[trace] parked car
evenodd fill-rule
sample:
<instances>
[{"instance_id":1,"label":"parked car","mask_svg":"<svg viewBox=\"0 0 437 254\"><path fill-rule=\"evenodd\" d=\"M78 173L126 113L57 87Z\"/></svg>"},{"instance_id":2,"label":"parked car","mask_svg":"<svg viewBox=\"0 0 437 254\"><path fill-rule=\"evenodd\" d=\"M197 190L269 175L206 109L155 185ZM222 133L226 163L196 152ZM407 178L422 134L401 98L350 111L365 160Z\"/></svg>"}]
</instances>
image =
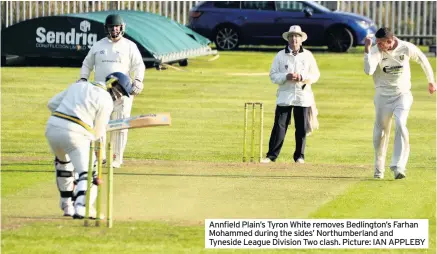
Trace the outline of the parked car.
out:
<instances>
[{"instance_id":1,"label":"parked car","mask_svg":"<svg viewBox=\"0 0 437 254\"><path fill-rule=\"evenodd\" d=\"M347 12L333 11L313 1L207 1L199 3L190 10L188 27L215 42L216 47L221 50L234 50L240 45L283 45L282 33L288 30L291 25L300 25L308 35L308 40L303 44L309 46L328 46L329 51L338 52L345 52L353 46L364 45L364 39L367 35L376 33L375 23L367 17Z\"/></svg>"}]
</instances>

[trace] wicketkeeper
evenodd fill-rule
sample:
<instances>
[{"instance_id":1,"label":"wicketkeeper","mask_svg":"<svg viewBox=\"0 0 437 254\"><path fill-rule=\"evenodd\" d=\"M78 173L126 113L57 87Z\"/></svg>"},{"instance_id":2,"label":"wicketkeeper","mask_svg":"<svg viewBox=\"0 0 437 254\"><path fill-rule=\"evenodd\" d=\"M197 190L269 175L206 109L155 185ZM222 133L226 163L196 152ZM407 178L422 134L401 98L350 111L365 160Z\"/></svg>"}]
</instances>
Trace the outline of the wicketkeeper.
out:
<instances>
[{"instance_id":1,"label":"wicketkeeper","mask_svg":"<svg viewBox=\"0 0 437 254\"><path fill-rule=\"evenodd\" d=\"M137 95L141 93L144 87L143 83L145 67L141 54L136 44L130 40L123 37L126 27L121 15L111 14L106 19L104 29L108 36L102 39L93 45L83 62L80 75L82 80L87 81L93 68L95 72L95 80L99 82L104 81L106 76L113 72L121 72L128 76L132 74L133 85L131 95ZM127 143L127 139L128 129L124 130L111 132L111 142L114 148L114 156L113 167L119 168L123 162L124 151ZM114 105L114 111L111 117L112 120L126 118L130 117L133 100L133 96L129 96L117 101ZM105 141L102 147L105 148Z\"/></svg>"},{"instance_id":2,"label":"wicketkeeper","mask_svg":"<svg viewBox=\"0 0 437 254\"><path fill-rule=\"evenodd\" d=\"M106 135L106 129L113 107L114 101L118 100L124 96L129 97L132 91L132 87L129 77L119 72L108 75L105 82L89 82L79 81L71 85L65 90L52 98L48 103L48 107L52 114L47 123L45 135L52 150L56 157L55 163L57 187L60 193L60 204L65 216L81 219L85 217L85 196L87 189L87 179L89 160L95 158L89 158L90 141L98 140ZM91 190L90 217L95 218L95 210L92 205L95 201L96 197L96 187L94 184ZM77 185L74 189L74 173L78 175ZM76 199L73 205L73 195Z\"/></svg>"}]
</instances>

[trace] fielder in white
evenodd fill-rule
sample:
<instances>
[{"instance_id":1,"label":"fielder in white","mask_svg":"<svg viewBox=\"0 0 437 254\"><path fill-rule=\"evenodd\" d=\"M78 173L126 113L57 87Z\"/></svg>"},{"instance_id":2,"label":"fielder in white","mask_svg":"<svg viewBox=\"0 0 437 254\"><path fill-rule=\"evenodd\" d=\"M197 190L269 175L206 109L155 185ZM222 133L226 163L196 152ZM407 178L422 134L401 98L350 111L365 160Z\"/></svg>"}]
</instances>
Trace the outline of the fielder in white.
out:
<instances>
[{"instance_id":1,"label":"fielder in white","mask_svg":"<svg viewBox=\"0 0 437 254\"><path fill-rule=\"evenodd\" d=\"M115 14L111 14L106 18L105 25L105 31L108 36L100 40L92 46L83 62L81 69L81 80L88 80L91 72L94 68L95 81L99 82L104 81L106 76L113 72L120 72L132 77L133 82L131 95L137 95L141 93L144 87L143 83L145 67L141 54L136 44L130 40L123 37L126 26L121 16ZM123 157L127 142L128 129L111 132L111 142L114 147L114 156L113 167L119 168L123 162ZM124 97L120 100L116 101L114 105L114 111L111 117L112 120L126 118L130 117L133 100L133 96L129 97ZM105 146L106 141L105 139L103 146ZM104 154L104 159L107 157Z\"/></svg>"},{"instance_id":2,"label":"fielder in white","mask_svg":"<svg viewBox=\"0 0 437 254\"><path fill-rule=\"evenodd\" d=\"M129 77L121 73L112 73L107 78L107 83L99 83L80 81L71 85L65 90L52 98L48 103L48 107L52 114L47 123L45 135L52 150L56 157L55 162L57 185L61 196L60 203L61 208L64 212L64 216L73 216L73 218L82 219L85 215L85 196L87 189L87 179L89 160L90 141L100 139L106 135L106 127L113 109L114 101L119 99L124 96L129 96L132 88ZM93 185L91 191L91 208L94 203L96 196L96 186ZM74 188L74 173L78 174L77 184L76 188ZM91 209L90 216L95 218L95 209ZM96 177L98 172L93 172ZM73 197L76 199L73 205Z\"/></svg>"},{"instance_id":3,"label":"fielder in white","mask_svg":"<svg viewBox=\"0 0 437 254\"><path fill-rule=\"evenodd\" d=\"M393 115L396 125L395 132L394 149L390 165L390 169L393 171L395 179L401 179L406 177L406 167L410 151L409 140L409 134L407 128L407 120L409 112L413 102L413 97L411 91L411 83L410 60L413 60L420 64L426 75L428 82L428 88L430 95L436 91L436 87L433 71L429 62L425 56L418 47L408 42L398 39L389 28L381 28L375 33L376 41L376 45L372 47L372 38L365 38L364 70L367 75L372 75L375 86L375 92L374 101L376 116L374 127L373 140L375 152L375 165L374 178L384 178L385 166L385 160L390 134L391 122Z\"/></svg>"}]
</instances>

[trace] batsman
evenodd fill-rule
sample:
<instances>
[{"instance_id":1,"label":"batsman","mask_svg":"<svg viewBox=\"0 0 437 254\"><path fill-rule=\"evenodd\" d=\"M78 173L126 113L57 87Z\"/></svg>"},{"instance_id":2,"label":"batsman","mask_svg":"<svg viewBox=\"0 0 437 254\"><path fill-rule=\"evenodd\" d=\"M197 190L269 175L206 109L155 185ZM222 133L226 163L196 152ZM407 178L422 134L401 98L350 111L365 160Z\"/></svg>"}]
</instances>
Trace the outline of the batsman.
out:
<instances>
[{"instance_id":1,"label":"batsman","mask_svg":"<svg viewBox=\"0 0 437 254\"><path fill-rule=\"evenodd\" d=\"M80 80L87 81L93 69L96 82L104 82L107 75L114 72L120 72L128 76L132 74L131 79L133 80L132 87L131 96L121 98L114 103L114 110L111 119L116 120L130 117L134 97L142 92L144 86L143 82L145 70L145 66L140 52L136 44L130 40L124 37L126 26L121 16L116 14L112 14L107 16L104 27L107 37L100 40L92 46L82 64L80 75ZM114 149L114 156L113 167L118 168L123 164L123 157L127 142L128 129L111 132L110 136ZM105 150L105 145L106 141L104 139L103 150ZM104 154L103 161L107 161Z\"/></svg>"},{"instance_id":2,"label":"batsman","mask_svg":"<svg viewBox=\"0 0 437 254\"><path fill-rule=\"evenodd\" d=\"M85 215L85 196L88 188L87 185L88 168L90 159L94 161L94 158L90 158L90 142L97 140L106 135L107 126L113 107L114 101L118 100L124 96L130 96L132 86L129 77L118 72L110 74L106 79L106 83L88 82L79 81L71 85L65 90L52 98L48 103L48 107L52 114L47 123L45 134L51 149L56 157L55 164L57 185L60 193L60 204L61 208L64 212L64 216L72 216L77 219L83 219ZM98 184L98 179L94 179L94 185L92 185L90 193L91 197L90 208L96 199L96 184ZM74 172L78 175L76 189L74 186ZM90 216L95 218L95 209L91 209ZM73 197L76 198L73 205Z\"/></svg>"}]
</instances>

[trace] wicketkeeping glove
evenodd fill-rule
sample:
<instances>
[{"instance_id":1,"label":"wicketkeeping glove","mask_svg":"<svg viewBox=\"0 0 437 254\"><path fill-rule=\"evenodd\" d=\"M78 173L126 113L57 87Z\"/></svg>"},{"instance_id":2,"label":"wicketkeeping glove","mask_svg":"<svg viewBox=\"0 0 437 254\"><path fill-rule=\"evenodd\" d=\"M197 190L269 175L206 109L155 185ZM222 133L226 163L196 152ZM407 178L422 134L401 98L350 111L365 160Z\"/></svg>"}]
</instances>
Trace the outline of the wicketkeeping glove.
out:
<instances>
[{"instance_id":1,"label":"wicketkeeping glove","mask_svg":"<svg viewBox=\"0 0 437 254\"><path fill-rule=\"evenodd\" d=\"M144 87L144 84L140 81L138 80L134 80L133 85L132 83L132 88L131 95L137 95L141 93Z\"/></svg>"}]
</instances>

